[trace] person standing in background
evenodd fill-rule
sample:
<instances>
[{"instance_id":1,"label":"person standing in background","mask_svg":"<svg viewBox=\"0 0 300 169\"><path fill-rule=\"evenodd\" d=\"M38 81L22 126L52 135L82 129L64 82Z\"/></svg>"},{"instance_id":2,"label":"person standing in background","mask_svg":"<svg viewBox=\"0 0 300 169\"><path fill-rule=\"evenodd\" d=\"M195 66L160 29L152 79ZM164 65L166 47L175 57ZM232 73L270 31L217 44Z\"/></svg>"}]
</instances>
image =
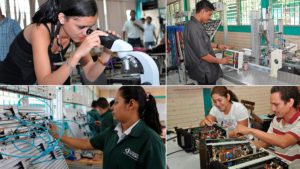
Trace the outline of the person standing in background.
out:
<instances>
[{"instance_id":1,"label":"person standing in background","mask_svg":"<svg viewBox=\"0 0 300 169\"><path fill-rule=\"evenodd\" d=\"M16 36L21 30L20 26L17 21L14 20L6 17L2 14L1 6L0 8L0 46L0 61L3 61L6 57L8 53L10 45L15 38Z\"/></svg>"},{"instance_id":2,"label":"person standing in background","mask_svg":"<svg viewBox=\"0 0 300 169\"><path fill-rule=\"evenodd\" d=\"M113 118L112 111L110 108L110 104L108 102L106 98L102 97L100 97L96 102L97 111L99 112L100 116L100 121L96 121L95 123L100 127L99 129L99 133L101 133L107 128L114 126L116 122L115 122Z\"/></svg>"},{"instance_id":3,"label":"person standing in background","mask_svg":"<svg viewBox=\"0 0 300 169\"><path fill-rule=\"evenodd\" d=\"M141 45L141 47L144 47L144 32L142 31L140 31ZM141 22L143 28L146 22L146 19L143 17L140 19Z\"/></svg>"},{"instance_id":4,"label":"person standing in background","mask_svg":"<svg viewBox=\"0 0 300 169\"><path fill-rule=\"evenodd\" d=\"M147 49L151 48L156 45L157 39L157 37L155 31L156 29L154 25L152 23L151 25L152 19L149 15L146 19L146 23L144 25L144 47Z\"/></svg>"},{"instance_id":5,"label":"person standing in background","mask_svg":"<svg viewBox=\"0 0 300 169\"><path fill-rule=\"evenodd\" d=\"M140 19L143 25L145 24L146 20L145 18L142 18Z\"/></svg>"},{"instance_id":6,"label":"person standing in background","mask_svg":"<svg viewBox=\"0 0 300 169\"><path fill-rule=\"evenodd\" d=\"M144 29L142 25L137 21L135 17L136 13L134 10L131 10L130 15L130 20L126 21L123 27L123 37L124 41L126 38L126 34L127 32L128 43L132 45L134 47L141 47L141 40L140 35L141 37L141 31L144 31Z\"/></svg>"},{"instance_id":7,"label":"person standing in background","mask_svg":"<svg viewBox=\"0 0 300 169\"><path fill-rule=\"evenodd\" d=\"M97 101L94 100L91 105L92 109L91 110L87 112L87 119L89 126L90 129L94 137L97 133L101 132L100 131L100 122L99 124L101 117L101 116L97 109Z\"/></svg>"},{"instance_id":8,"label":"person standing in background","mask_svg":"<svg viewBox=\"0 0 300 169\"><path fill-rule=\"evenodd\" d=\"M93 134L93 136L102 132L107 128L113 126L115 123L114 119L113 121L112 111L110 108L110 106L106 98L102 97L101 97L97 100L92 102L92 110L88 112L87 113L88 120L90 129Z\"/></svg>"}]
</instances>

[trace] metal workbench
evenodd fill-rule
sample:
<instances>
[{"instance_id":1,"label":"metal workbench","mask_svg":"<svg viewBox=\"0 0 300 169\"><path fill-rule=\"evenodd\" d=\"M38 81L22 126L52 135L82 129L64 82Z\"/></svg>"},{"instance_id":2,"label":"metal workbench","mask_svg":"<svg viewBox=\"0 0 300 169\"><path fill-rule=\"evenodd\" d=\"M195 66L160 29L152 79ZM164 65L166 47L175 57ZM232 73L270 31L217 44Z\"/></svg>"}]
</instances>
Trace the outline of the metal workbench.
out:
<instances>
[{"instance_id":1,"label":"metal workbench","mask_svg":"<svg viewBox=\"0 0 300 169\"><path fill-rule=\"evenodd\" d=\"M223 71L223 78L235 84L240 85L290 85L290 84L286 82L280 81L276 78L269 75L269 73L256 67L256 68L252 66L249 66L249 69L246 71L242 70L236 71L238 70L228 69L228 67L221 66Z\"/></svg>"}]
</instances>

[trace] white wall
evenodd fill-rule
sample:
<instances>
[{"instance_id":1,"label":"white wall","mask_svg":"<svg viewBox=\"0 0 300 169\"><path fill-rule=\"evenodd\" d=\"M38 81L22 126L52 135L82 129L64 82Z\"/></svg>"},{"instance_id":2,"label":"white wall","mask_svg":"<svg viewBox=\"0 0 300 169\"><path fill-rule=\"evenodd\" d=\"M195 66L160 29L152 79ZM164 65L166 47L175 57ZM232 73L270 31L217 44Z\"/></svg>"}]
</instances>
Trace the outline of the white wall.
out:
<instances>
[{"instance_id":1,"label":"white wall","mask_svg":"<svg viewBox=\"0 0 300 169\"><path fill-rule=\"evenodd\" d=\"M124 24L127 19L126 14L126 10L135 10L136 8L136 2L133 0L107 0L107 12L108 26L110 30L114 30L115 31L120 35L122 35L122 29ZM97 0L97 3L99 12L99 16L100 28L104 30L105 30L104 11L103 4L103 0Z\"/></svg>"},{"instance_id":2,"label":"white wall","mask_svg":"<svg viewBox=\"0 0 300 169\"><path fill-rule=\"evenodd\" d=\"M203 97L202 88L198 86L168 86L167 91L167 128L170 129L174 129L174 127L187 127L198 126L200 121L200 120L204 118L204 110Z\"/></svg>"}]
</instances>

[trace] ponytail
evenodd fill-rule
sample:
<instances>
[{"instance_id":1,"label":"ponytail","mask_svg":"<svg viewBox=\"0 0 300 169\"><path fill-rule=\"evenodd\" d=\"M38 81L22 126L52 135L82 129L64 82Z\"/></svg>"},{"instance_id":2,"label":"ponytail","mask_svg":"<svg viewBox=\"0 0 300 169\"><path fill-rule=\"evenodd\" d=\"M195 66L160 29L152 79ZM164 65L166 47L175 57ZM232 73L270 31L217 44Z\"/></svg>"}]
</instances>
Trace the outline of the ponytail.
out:
<instances>
[{"instance_id":1,"label":"ponytail","mask_svg":"<svg viewBox=\"0 0 300 169\"><path fill-rule=\"evenodd\" d=\"M137 101L138 105L139 105L138 110L139 117L145 122L147 126L154 130L154 131L160 135L162 133L161 129L161 125L159 119L159 114L157 108L155 99L150 93L147 97L147 95L144 89L140 86L123 86L118 90L120 91L120 95L124 98L126 104L127 102L128 104L131 99Z\"/></svg>"},{"instance_id":2,"label":"ponytail","mask_svg":"<svg viewBox=\"0 0 300 169\"><path fill-rule=\"evenodd\" d=\"M160 135L162 133L161 129L161 125L159 119L159 114L157 109L156 102L155 98L150 94L149 93L146 103L145 107L144 112L141 117L144 122L151 128Z\"/></svg>"},{"instance_id":3,"label":"ponytail","mask_svg":"<svg viewBox=\"0 0 300 169\"><path fill-rule=\"evenodd\" d=\"M212 89L211 96L214 94L218 94L219 95L227 98L228 94L227 96L228 93L230 97L230 99L231 104L233 100L235 102L239 102L239 101L237 97L231 90L227 89L227 87L223 86L217 86Z\"/></svg>"},{"instance_id":4,"label":"ponytail","mask_svg":"<svg viewBox=\"0 0 300 169\"><path fill-rule=\"evenodd\" d=\"M230 95L230 99L231 103L232 101L236 102L240 102L239 101L236 95L230 90L228 90L228 94Z\"/></svg>"},{"instance_id":5,"label":"ponytail","mask_svg":"<svg viewBox=\"0 0 300 169\"><path fill-rule=\"evenodd\" d=\"M44 23L49 23L56 24L58 21L59 5L58 0L47 0L47 2L43 3L40 7L39 9L34 15L32 19L33 23L39 23L37 24Z\"/></svg>"},{"instance_id":6,"label":"ponytail","mask_svg":"<svg viewBox=\"0 0 300 169\"><path fill-rule=\"evenodd\" d=\"M48 23L57 24L58 22L58 15L59 13L63 13L66 17L79 17L96 16L97 12L98 12L97 3L93 0L48 0L43 4L42 4L38 11L35 13L32 19L33 23L41 24L42 23Z\"/></svg>"}]
</instances>

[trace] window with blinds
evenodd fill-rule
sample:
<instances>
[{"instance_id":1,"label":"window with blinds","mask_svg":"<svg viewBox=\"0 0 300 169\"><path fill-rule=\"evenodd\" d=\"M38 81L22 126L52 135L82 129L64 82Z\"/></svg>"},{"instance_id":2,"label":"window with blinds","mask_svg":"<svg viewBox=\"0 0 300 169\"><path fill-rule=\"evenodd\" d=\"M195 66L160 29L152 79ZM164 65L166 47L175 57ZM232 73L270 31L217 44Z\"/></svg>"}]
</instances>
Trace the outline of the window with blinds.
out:
<instances>
[{"instance_id":1,"label":"window with blinds","mask_svg":"<svg viewBox=\"0 0 300 169\"><path fill-rule=\"evenodd\" d=\"M278 19L283 19L284 25L299 25L300 19L299 17L300 13L299 14L300 8L300 0L273 0L272 3L272 14L274 19L274 23L277 24Z\"/></svg>"},{"instance_id":2,"label":"window with blinds","mask_svg":"<svg viewBox=\"0 0 300 169\"><path fill-rule=\"evenodd\" d=\"M31 22L31 13L32 13L38 9L38 0L35 0L35 3L30 4L30 1L28 0L1 0L0 2L1 10L2 8L2 13L7 17L15 20L19 23L21 28L23 29L25 26L30 24ZM34 4L34 6L31 5Z\"/></svg>"},{"instance_id":3,"label":"window with blinds","mask_svg":"<svg viewBox=\"0 0 300 169\"><path fill-rule=\"evenodd\" d=\"M227 5L227 17L228 25L237 25L237 17L238 13L237 8L237 1L235 0L226 0L222 1Z\"/></svg>"},{"instance_id":4,"label":"window with blinds","mask_svg":"<svg viewBox=\"0 0 300 169\"><path fill-rule=\"evenodd\" d=\"M242 25L250 25L251 23L251 11L256 11L260 10L261 3L260 2L262 1L254 0L241 0L241 4L240 23Z\"/></svg>"}]
</instances>

